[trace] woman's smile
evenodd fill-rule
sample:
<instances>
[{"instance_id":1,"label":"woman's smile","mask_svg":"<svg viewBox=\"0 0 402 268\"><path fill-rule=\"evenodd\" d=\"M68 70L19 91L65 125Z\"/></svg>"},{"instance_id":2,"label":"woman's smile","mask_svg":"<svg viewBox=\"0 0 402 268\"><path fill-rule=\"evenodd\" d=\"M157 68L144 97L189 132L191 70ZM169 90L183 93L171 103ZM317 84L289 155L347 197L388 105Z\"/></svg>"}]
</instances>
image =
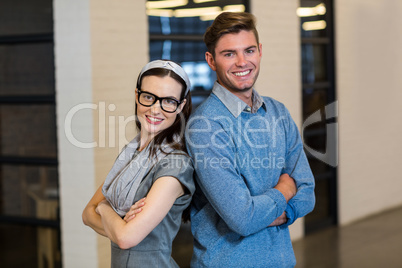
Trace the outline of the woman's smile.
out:
<instances>
[{"instance_id":1,"label":"woman's smile","mask_svg":"<svg viewBox=\"0 0 402 268\"><path fill-rule=\"evenodd\" d=\"M138 101L138 91L136 98L137 108L137 115L141 125L141 137L149 141L149 140L162 131L170 127L174 122L180 110L179 108L174 112L170 113L162 110L160 101L157 101L152 105L148 107L140 104ZM182 88L181 84L173 78L169 76L162 77L156 76L145 76L142 81L142 91L149 93L161 98L166 98L166 97L179 100Z\"/></svg>"},{"instance_id":2,"label":"woman's smile","mask_svg":"<svg viewBox=\"0 0 402 268\"><path fill-rule=\"evenodd\" d=\"M147 122L154 125L158 125L161 124L164 119L156 117L149 115L145 115Z\"/></svg>"}]
</instances>

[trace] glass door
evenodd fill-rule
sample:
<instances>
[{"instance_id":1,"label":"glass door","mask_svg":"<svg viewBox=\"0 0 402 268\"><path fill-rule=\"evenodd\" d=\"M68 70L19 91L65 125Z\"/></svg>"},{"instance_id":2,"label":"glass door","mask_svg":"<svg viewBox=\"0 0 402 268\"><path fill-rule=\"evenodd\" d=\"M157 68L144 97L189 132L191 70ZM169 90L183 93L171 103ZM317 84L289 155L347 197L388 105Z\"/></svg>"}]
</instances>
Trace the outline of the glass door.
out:
<instances>
[{"instance_id":1,"label":"glass door","mask_svg":"<svg viewBox=\"0 0 402 268\"><path fill-rule=\"evenodd\" d=\"M305 227L307 233L337 223L336 167L337 163L337 148L335 86L335 78L334 74L335 66L334 58L333 23L332 0L301 0L297 13L300 18L301 32L302 82L303 122L309 122L303 132L305 148L316 182L316 205L314 211L305 217ZM316 116L318 118L312 121L312 116Z\"/></svg>"},{"instance_id":2,"label":"glass door","mask_svg":"<svg viewBox=\"0 0 402 268\"><path fill-rule=\"evenodd\" d=\"M52 0L2 0L0 4L0 164L0 253L1 267L61 267L60 245L58 182L54 70Z\"/></svg>"}]
</instances>

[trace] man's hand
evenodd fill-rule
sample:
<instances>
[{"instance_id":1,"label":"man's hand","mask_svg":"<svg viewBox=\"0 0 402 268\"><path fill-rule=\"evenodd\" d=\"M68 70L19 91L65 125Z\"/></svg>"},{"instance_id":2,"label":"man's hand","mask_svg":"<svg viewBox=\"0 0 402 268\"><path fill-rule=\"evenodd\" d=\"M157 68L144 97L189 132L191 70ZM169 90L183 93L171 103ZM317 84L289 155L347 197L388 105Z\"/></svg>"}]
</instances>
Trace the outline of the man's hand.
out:
<instances>
[{"instance_id":1,"label":"man's hand","mask_svg":"<svg viewBox=\"0 0 402 268\"><path fill-rule=\"evenodd\" d=\"M269 226L269 227L282 225L283 224L287 222L287 219L286 214L284 211L281 216L280 216L272 222Z\"/></svg>"},{"instance_id":2,"label":"man's hand","mask_svg":"<svg viewBox=\"0 0 402 268\"><path fill-rule=\"evenodd\" d=\"M282 193L285 198L287 203L291 198L293 198L294 197L297 191L296 183L295 183L294 179L289 176L287 173L281 175L277 184L274 188L278 190ZM272 222L269 226L278 226L283 224L287 222L286 212L283 212L279 217Z\"/></svg>"},{"instance_id":3,"label":"man's hand","mask_svg":"<svg viewBox=\"0 0 402 268\"><path fill-rule=\"evenodd\" d=\"M128 222L132 220L136 215L142 211L142 208L145 204L145 197L138 201L133 205L131 207L129 211L130 212L127 212L124 218L125 221Z\"/></svg>"},{"instance_id":4,"label":"man's hand","mask_svg":"<svg viewBox=\"0 0 402 268\"><path fill-rule=\"evenodd\" d=\"M294 179L289 176L287 173L281 175L277 184L274 188L280 191L284 196L287 202L292 198L293 198L297 191L296 183L295 183Z\"/></svg>"}]
</instances>

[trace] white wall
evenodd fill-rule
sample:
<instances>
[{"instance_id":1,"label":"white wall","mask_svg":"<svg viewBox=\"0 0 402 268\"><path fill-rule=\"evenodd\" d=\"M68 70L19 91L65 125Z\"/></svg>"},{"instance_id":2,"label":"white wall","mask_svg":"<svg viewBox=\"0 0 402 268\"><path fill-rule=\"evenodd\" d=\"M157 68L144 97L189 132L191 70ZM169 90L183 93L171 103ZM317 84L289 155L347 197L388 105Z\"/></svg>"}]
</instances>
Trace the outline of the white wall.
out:
<instances>
[{"instance_id":1,"label":"white wall","mask_svg":"<svg viewBox=\"0 0 402 268\"><path fill-rule=\"evenodd\" d=\"M123 124L119 124L119 117L125 120L133 113L135 80L141 68L148 60L148 32L144 1L128 0L116 1L98 0L94 1L84 0L54 0L56 91L59 173L62 257L63 267L110 267L110 248L108 239L102 238L89 228L83 225L81 218L82 211L106 175L117 155L121 142L131 139L134 134L134 128L129 129ZM92 108L78 110L71 119L71 126L65 127L65 119L72 115L69 111L85 103L92 105ZM87 149L77 146L77 141L86 143L97 142L97 147ZM76 139L68 139L69 128ZM123 127L125 135L119 135L119 127ZM115 109L109 109L109 104L114 105ZM109 133L109 124L113 131Z\"/></svg>"},{"instance_id":2,"label":"white wall","mask_svg":"<svg viewBox=\"0 0 402 268\"><path fill-rule=\"evenodd\" d=\"M91 4L91 37L93 100L99 108L93 112L94 128L94 137L100 144L94 149L95 169L94 185L92 189L93 193L103 182L122 147L128 143L135 135L134 109L136 80L141 68L149 61L148 22L145 12L145 1L127 0L114 1L106 0L93 0ZM110 267L110 240L98 235L98 253L99 267ZM88 228L86 232L94 232Z\"/></svg>"},{"instance_id":3,"label":"white wall","mask_svg":"<svg viewBox=\"0 0 402 268\"><path fill-rule=\"evenodd\" d=\"M339 103L339 171L338 175L339 183L338 195L340 224L346 224L367 216L402 204L402 181L399 174L402 146L402 122L400 118L402 113L402 2L395 0L357 0L353 1L339 0L335 2L336 59L337 91Z\"/></svg>"},{"instance_id":4,"label":"white wall","mask_svg":"<svg viewBox=\"0 0 402 268\"><path fill-rule=\"evenodd\" d=\"M402 205L402 196L399 192L402 188L402 181L398 177L398 165L401 159L399 153L402 149L402 122L399 118L402 113L402 106L399 102L402 98L402 39L402 2L394 0L376 1L359 0L355 1L340 0L335 2L336 80L337 94L339 105L339 139L338 208L340 224L345 224L388 209ZM264 95L271 96L283 102L289 109L295 121L301 125L301 97L299 20L294 13L298 5L298 1L274 1L254 0L251 3L251 11L257 16L257 25L260 35L260 40L263 45L263 57L260 76L255 87ZM296 239L302 236L302 223L292 227L292 237Z\"/></svg>"},{"instance_id":5,"label":"white wall","mask_svg":"<svg viewBox=\"0 0 402 268\"><path fill-rule=\"evenodd\" d=\"M256 84L256 88L259 93L264 96L269 96L284 103L289 110L294 120L299 127L302 125L302 116L301 76L299 19L296 15L296 10L299 4L297 0L286 1L280 0L251 0L251 12L257 17L257 29L259 33L260 43L262 43L262 58L260 74ZM292 240L300 239L304 234L304 226L303 219L298 219L290 228Z\"/></svg>"},{"instance_id":6,"label":"white wall","mask_svg":"<svg viewBox=\"0 0 402 268\"><path fill-rule=\"evenodd\" d=\"M94 165L95 167L93 150L77 148L67 138L64 124L69 111L75 106L79 104L92 102L92 82L89 6L89 0L76 0L72 1L54 0L54 18L56 97L58 144L60 204L62 254L63 267L97 267L97 249L93 246L96 242L96 235L83 226L81 219L81 213L84 205L93 191ZM89 108L76 114L74 118L73 133L77 139L83 142L89 142L93 140L93 125L92 112Z\"/></svg>"}]
</instances>

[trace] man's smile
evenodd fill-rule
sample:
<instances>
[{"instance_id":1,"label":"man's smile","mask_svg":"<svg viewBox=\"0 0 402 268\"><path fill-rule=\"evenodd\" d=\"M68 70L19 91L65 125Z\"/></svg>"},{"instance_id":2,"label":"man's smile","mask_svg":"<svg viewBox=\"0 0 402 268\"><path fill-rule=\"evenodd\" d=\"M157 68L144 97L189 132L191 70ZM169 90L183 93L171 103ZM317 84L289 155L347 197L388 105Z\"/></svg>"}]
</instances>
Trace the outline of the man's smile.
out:
<instances>
[{"instance_id":1,"label":"man's smile","mask_svg":"<svg viewBox=\"0 0 402 268\"><path fill-rule=\"evenodd\" d=\"M233 72L234 75L238 77L240 77L248 75L250 72L251 74L251 70L247 70L245 71L237 72Z\"/></svg>"}]
</instances>

